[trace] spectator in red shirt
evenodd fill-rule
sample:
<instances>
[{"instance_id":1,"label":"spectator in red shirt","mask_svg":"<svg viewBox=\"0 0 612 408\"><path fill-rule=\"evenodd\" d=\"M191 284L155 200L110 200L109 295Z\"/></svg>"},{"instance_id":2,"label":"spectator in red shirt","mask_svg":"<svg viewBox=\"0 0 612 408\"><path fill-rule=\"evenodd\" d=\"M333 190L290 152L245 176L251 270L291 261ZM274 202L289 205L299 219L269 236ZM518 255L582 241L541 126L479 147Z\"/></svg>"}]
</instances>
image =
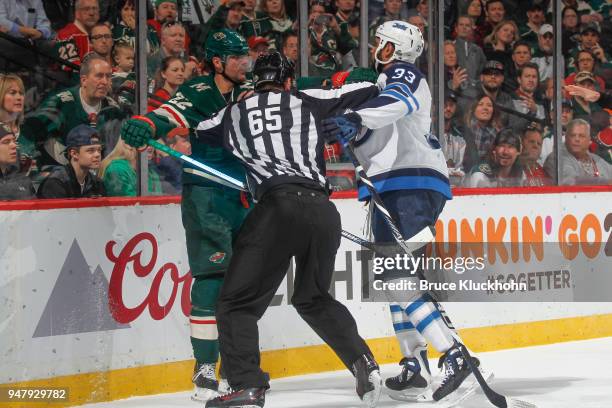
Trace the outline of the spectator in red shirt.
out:
<instances>
[{"instance_id":1,"label":"spectator in red shirt","mask_svg":"<svg viewBox=\"0 0 612 408\"><path fill-rule=\"evenodd\" d=\"M539 127L529 125L521 136L523 148L519 160L523 168L526 180L525 181L525 185L530 186L537 186L550 185L552 180L541 165L538 162L542 152L543 140L543 136Z\"/></svg>"},{"instance_id":2,"label":"spectator in red shirt","mask_svg":"<svg viewBox=\"0 0 612 408\"><path fill-rule=\"evenodd\" d=\"M148 111L150 112L160 107L163 103L171 98L176 92L179 86L185 82L185 62L179 57L170 56L165 58L162 60L160 69L155 76L155 86L154 97L149 98L148 105Z\"/></svg>"},{"instance_id":3,"label":"spectator in red shirt","mask_svg":"<svg viewBox=\"0 0 612 408\"><path fill-rule=\"evenodd\" d=\"M99 20L100 12L98 0L76 0L75 5L75 20L58 31L56 39L57 43L56 47L60 58L80 66L82 58L91 51L91 45L89 39L90 32Z\"/></svg>"}]
</instances>

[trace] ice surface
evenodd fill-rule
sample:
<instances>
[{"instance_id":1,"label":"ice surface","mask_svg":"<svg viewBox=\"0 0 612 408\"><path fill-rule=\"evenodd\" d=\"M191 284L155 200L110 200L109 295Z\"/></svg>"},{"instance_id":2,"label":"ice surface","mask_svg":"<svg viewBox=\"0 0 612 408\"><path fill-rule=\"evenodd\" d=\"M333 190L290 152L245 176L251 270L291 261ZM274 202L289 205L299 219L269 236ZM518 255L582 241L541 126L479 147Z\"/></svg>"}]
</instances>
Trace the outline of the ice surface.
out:
<instances>
[{"instance_id":1,"label":"ice surface","mask_svg":"<svg viewBox=\"0 0 612 408\"><path fill-rule=\"evenodd\" d=\"M598 339L484 353L477 353L485 369L493 371L495 377L491 388L504 395L517 398L537 404L538 408L607 408L612 407L612 338ZM354 391L353 379L347 370L338 372L292 377L272 381L271 390L266 396L266 408L321 408L362 407ZM85 405L89 408L111 408L202 407L203 405L191 401L189 392L142 397L136 397L125 400ZM433 403L401 403L382 395L378 407L439 407ZM480 391L462 404L463 408L492 407ZM399 366L392 364L382 367L383 379L399 373ZM437 361L430 360L431 367L437 367Z\"/></svg>"}]
</instances>

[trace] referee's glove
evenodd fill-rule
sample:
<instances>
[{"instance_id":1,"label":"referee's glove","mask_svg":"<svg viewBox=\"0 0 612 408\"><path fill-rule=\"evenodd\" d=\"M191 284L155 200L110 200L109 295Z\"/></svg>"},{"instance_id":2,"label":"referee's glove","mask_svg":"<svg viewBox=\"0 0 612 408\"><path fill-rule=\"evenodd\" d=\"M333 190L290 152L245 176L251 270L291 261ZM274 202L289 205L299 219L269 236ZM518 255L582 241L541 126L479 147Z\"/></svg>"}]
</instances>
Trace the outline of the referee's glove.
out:
<instances>
[{"instance_id":1,"label":"referee's glove","mask_svg":"<svg viewBox=\"0 0 612 408\"><path fill-rule=\"evenodd\" d=\"M346 114L325 119L321 123L324 140L329 144L339 141L345 148L357 135L361 126L361 118L356 112L351 112Z\"/></svg>"}]
</instances>

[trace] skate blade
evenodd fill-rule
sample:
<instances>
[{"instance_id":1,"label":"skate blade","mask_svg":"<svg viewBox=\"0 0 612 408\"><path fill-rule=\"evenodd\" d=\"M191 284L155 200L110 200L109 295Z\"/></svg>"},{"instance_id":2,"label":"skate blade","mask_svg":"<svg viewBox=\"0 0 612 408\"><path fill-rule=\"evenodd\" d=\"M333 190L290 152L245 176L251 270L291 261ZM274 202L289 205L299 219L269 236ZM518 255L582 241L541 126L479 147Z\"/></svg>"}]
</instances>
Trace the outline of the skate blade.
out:
<instances>
[{"instance_id":1,"label":"skate blade","mask_svg":"<svg viewBox=\"0 0 612 408\"><path fill-rule=\"evenodd\" d=\"M472 373L466 379L462 385L466 384L466 381L471 381L465 386L459 388L458 392L452 393L438 402L440 408L454 408L465 401L476 393L479 388L479 385ZM479 369L486 383L487 382L491 381L494 377L493 373L482 369ZM519 407L518 408L532 408L530 407Z\"/></svg>"},{"instance_id":2,"label":"skate blade","mask_svg":"<svg viewBox=\"0 0 612 408\"><path fill-rule=\"evenodd\" d=\"M201 403L206 402L215 398L219 396L220 394L216 391L209 389L207 389L195 387L194 393L191 396L191 400L195 402Z\"/></svg>"},{"instance_id":3,"label":"skate blade","mask_svg":"<svg viewBox=\"0 0 612 408\"><path fill-rule=\"evenodd\" d=\"M390 398L397 401L408 402L428 402L433 401L433 391L431 387L429 387L418 393L413 393L400 391L396 391L387 389L387 393Z\"/></svg>"},{"instance_id":4,"label":"skate blade","mask_svg":"<svg viewBox=\"0 0 612 408\"><path fill-rule=\"evenodd\" d=\"M370 408L376 407L381 395L382 389L382 378L378 370L371 372L368 378L370 383L374 384L374 389L366 393L362 396L362 400L365 405Z\"/></svg>"}]
</instances>

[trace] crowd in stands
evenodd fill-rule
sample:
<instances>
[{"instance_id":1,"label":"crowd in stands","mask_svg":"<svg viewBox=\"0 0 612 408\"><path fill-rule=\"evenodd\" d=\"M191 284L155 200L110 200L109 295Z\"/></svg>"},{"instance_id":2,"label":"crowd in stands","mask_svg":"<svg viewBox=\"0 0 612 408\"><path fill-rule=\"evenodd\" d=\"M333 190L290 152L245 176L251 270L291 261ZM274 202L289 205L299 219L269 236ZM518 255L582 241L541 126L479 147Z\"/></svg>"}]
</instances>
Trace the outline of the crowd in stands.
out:
<instances>
[{"instance_id":1,"label":"crowd in stands","mask_svg":"<svg viewBox=\"0 0 612 408\"><path fill-rule=\"evenodd\" d=\"M138 192L138 152L122 142L119 132L122 121L134 114L138 73L135 68L136 16L134 0L3 0L0 4L0 199L118 196L135 196ZM553 122L555 117L553 91L554 35L551 0L452 0L444 11L444 38L438 41L444 52L444 127L438 134L453 184L471 187L534 186L551 185L556 174ZM360 61L360 32L367 29L369 53L374 49L376 28L383 22L400 19L419 27L426 40L425 51L416 63L424 73L428 73L428 20L430 12L427 0L368 0L369 27L360 27L359 0L308 0L308 44L299 44L298 0L220 0L201 3L193 0L151 0L148 9L146 36L148 110L157 109L193 77L208 74L202 46L210 33L223 27L235 30L247 39L251 59L276 48L299 67L300 49L307 49L309 74L298 79L301 87L339 86ZM563 95L561 118L563 142L560 148L561 184L612 183L612 138L610 92L612 85L612 0L562 0ZM151 148L148 153L149 194L178 194L181 190L181 165L177 160ZM186 155L191 154L190 134L178 128L161 141ZM342 150L337 146L326 146L328 162L342 161ZM337 183L355 188L342 174Z\"/></svg>"}]
</instances>

